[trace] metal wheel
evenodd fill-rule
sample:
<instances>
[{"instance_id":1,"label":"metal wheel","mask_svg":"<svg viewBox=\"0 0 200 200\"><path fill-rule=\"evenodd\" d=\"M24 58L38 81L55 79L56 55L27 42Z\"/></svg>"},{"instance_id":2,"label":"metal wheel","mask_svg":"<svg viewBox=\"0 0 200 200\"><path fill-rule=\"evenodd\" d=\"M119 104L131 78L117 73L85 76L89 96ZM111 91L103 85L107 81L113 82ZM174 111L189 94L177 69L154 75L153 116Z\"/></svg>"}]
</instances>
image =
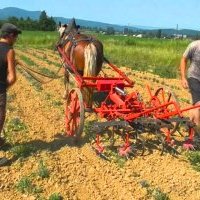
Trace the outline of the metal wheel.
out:
<instances>
[{"instance_id":1,"label":"metal wheel","mask_svg":"<svg viewBox=\"0 0 200 200\"><path fill-rule=\"evenodd\" d=\"M77 140L80 138L83 131L84 125L84 109L83 98L80 89L76 88L74 88L69 92L68 97L66 103L65 117L66 127L66 133L68 136L72 136Z\"/></svg>"},{"instance_id":2,"label":"metal wheel","mask_svg":"<svg viewBox=\"0 0 200 200\"><path fill-rule=\"evenodd\" d=\"M180 107L180 106L177 96L167 87L159 87L161 88L157 89L154 95L154 97L151 101L152 106L154 106L156 107L163 104L167 103L171 101L175 102L178 107ZM180 124L181 123L177 121L175 122L171 122L172 125L173 123L173 128L170 130L172 135L174 133L175 133L178 128ZM175 108L174 107L173 105L170 105L165 107L158 111L161 112L162 112L162 109L167 111L171 111Z\"/></svg>"}]
</instances>

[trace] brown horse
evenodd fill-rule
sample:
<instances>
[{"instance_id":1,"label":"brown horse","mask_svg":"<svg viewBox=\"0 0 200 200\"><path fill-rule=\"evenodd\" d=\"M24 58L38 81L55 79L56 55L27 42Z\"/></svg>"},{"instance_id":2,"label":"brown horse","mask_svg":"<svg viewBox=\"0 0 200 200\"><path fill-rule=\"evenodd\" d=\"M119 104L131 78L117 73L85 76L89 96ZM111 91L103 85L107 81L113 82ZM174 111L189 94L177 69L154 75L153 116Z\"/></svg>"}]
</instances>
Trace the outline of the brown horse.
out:
<instances>
[{"instance_id":1,"label":"brown horse","mask_svg":"<svg viewBox=\"0 0 200 200\"><path fill-rule=\"evenodd\" d=\"M101 42L89 36L82 34L79 33L78 28L79 28L76 24L74 19L73 18L71 22L67 27L66 25L62 26L60 26L59 30L58 30L60 34L60 40L59 45L63 48L66 55L72 63L77 69L77 70L80 74L81 75L85 77L97 76L98 74L101 70L103 62L103 46ZM92 91L91 89L87 89L84 91L82 91L84 100L88 104L87 106L91 107L92 99Z\"/></svg>"}]
</instances>

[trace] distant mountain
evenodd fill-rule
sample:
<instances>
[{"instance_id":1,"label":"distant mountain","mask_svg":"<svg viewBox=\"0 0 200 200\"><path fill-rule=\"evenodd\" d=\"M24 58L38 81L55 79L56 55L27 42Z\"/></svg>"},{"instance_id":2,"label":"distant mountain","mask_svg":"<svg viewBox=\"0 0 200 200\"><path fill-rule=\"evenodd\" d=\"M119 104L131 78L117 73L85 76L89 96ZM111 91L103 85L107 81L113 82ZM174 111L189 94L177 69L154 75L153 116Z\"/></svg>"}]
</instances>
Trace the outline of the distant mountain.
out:
<instances>
[{"instance_id":1,"label":"distant mountain","mask_svg":"<svg viewBox=\"0 0 200 200\"><path fill-rule=\"evenodd\" d=\"M116 30L119 31L123 31L125 27L126 27L128 26L123 26L119 25L106 23L93 21L84 20L80 19L76 19L76 23L81 26L95 28L95 27L105 29L107 29L107 27L112 27ZM72 19L60 17L54 17L54 19L58 24L59 20L62 24L69 23L69 21ZM133 30L138 30L138 28L136 27L128 27Z\"/></svg>"},{"instance_id":2,"label":"distant mountain","mask_svg":"<svg viewBox=\"0 0 200 200\"><path fill-rule=\"evenodd\" d=\"M8 7L6 8L0 9L0 19L3 20L7 19L9 17L13 16L18 18L22 17L26 19L28 17L35 20L39 19L40 13L41 15L41 11L29 11L22 9L14 7ZM78 24L81 26L89 27L96 28L94 27L105 29L108 27L112 27L117 31L123 31L125 27L128 28L132 30L146 29L146 30L150 29L154 29L153 27L137 26L136 27L128 26L130 27L126 26L118 25L106 23L93 21L84 20L80 19L76 19L77 24ZM66 23L70 23L68 22L72 19L69 18L59 17L53 17L57 24L60 20L62 24Z\"/></svg>"},{"instance_id":3,"label":"distant mountain","mask_svg":"<svg viewBox=\"0 0 200 200\"><path fill-rule=\"evenodd\" d=\"M117 31L123 31L125 27L134 31L142 32L142 31L155 33L156 32L160 29L162 30L162 34L171 35L176 34L180 34L193 36L200 35L200 31L193 30L187 29L178 30L178 31L174 29L165 29L152 27L142 26L127 26L112 24L100 22L86 20L80 19L76 19L76 23L81 26L95 28L95 27L98 28L107 29L108 27L112 27ZM29 11L22 9L14 7L9 7L1 9L0 10L0 20L4 20L8 18L13 16L18 18L22 17L26 19L28 17L32 18L30 19L38 20L41 13L41 11ZM56 22L58 23L59 21L64 24L65 23L70 23L68 22L72 19L69 18L59 17L53 17Z\"/></svg>"},{"instance_id":4,"label":"distant mountain","mask_svg":"<svg viewBox=\"0 0 200 200\"><path fill-rule=\"evenodd\" d=\"M30 18L35 20L39 19L39 17L41 13L40 11L29 11L18 8L12 7L8 7L6 8L0 9L0 19L3 19L4 20L8 18L9 17L13 16L18 18L22 17L25 18L30 17Z\"/></svg>"},{"instance_id":5,"label":"distant mountain","mask_svg":"<svg viewBox=\"0 0 200 200\"><path fill-rule=\"evenodd\" d=\"M182 29L178 30L174 29L160 29L162 33L162 34L167 35L180 35L195 36L200 35L200 31L188 29ZM153 30L149 30L147 31L155 34L157 34L155 33L159 30L157 29Z\"/></svg>"}]
</instances>

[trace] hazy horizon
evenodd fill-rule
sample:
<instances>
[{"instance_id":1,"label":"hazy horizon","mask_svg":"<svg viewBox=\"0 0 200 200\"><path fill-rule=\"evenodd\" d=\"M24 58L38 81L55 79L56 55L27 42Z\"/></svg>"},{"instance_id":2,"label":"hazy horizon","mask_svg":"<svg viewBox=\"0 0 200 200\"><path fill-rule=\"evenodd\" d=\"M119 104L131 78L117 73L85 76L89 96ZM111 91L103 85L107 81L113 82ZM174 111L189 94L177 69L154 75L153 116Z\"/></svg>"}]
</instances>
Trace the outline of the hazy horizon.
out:
<instances>
[{"instance_id":1,"label":"hazy horizon","mask_svg":"<svg viewBox=\"0 0 200 200\"><path fill-rule=\"evenodd\" d=\"M126 26L143 26L155 28L176 28L178 23L178 29L189 29L200 30L200 25L198 19L198 14L200 10L200 1L194 0L187 1L185 0L165 0L161 1L155 0L143 0L142 2L138 0L129 0L119 1L115 0L111 1L101 0L102 1L82 0L73 1L65 0L35 0L32 4L24 0L18 0L17 2L13 0L0 0L0 9L7 7L15 7L30 11L40 11L45 10L49 16L58 17L70 18L74 17L80 19L92 21L96 21L105 23L121 25Z\"/></svg>"}]
</instances>

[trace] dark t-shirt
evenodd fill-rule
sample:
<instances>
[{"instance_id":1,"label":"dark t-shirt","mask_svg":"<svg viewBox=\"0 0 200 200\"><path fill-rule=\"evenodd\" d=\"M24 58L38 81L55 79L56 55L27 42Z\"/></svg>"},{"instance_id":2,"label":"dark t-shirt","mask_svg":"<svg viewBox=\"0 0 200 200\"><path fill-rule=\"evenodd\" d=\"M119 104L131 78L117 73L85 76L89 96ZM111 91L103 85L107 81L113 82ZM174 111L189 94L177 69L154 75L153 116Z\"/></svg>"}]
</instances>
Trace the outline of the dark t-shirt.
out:
<instances>
[{"instance_id":1,"label":"dark t-shirt","mask_svg":"<svg viewBox=\"0 0 200 200\"><path fill-rule=\"evenodd\" d=\"M7 54L10 49L13 49L11 48L13 47L8 44L4 42L0 42L0 93L6 92L6 88L7 76L7 70L8 66L7 59Z\"/></svg>"}]
</instances>

